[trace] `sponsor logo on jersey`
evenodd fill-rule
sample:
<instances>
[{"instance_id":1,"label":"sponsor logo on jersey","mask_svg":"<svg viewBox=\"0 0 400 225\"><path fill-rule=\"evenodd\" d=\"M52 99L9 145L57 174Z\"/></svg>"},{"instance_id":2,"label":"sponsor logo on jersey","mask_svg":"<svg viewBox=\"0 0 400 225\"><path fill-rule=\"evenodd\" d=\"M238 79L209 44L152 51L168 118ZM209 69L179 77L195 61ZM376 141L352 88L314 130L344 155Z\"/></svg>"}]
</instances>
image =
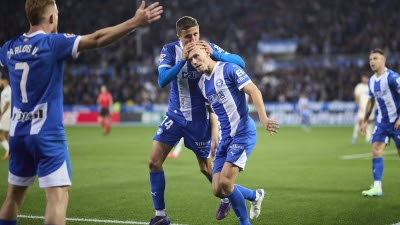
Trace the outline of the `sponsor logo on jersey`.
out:
<instances>
[{"instance_id":1,"label":"sponsor logo on jersey","mask_svg":"<svg viewBox=\"0 0 400 225\"><path fill-rule=\"evenodd\" d=\"M182 72L182 79L195 79L199 78L202 74L202 73L195 71L191 71L187 72Z\"/></svg>"},{"instance_id":2,"label":"sponsor logo on jersey","mask_svg":"<svg viewBox=\"0 0 400 225\"><path fill-rule=\"evenodd\" d=\"M216 86L219 87L221 87L224 83L222 79L218 79L216 82Z\"/></svg>"},{"instance_id":3,"label":"sponsor logo on jersey","mask_svg":"<svg viewBox=\"0 0 400 225\"><path fill-rule=\"evenodd\" d=\"M221 91L217 92L213 94L208 96L207 98L210 104L219 103L223 103L226 97L224 93L222 92L224 91Z\"/></svg>"}]
</instances>

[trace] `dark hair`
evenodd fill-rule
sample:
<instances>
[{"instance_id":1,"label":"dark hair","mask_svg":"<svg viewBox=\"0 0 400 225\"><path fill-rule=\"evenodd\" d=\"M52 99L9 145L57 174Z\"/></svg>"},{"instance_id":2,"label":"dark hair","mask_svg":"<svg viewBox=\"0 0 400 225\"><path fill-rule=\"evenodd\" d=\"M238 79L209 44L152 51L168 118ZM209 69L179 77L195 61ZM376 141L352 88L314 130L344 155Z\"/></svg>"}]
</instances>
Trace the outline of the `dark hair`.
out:
<instances>
[{"instance_id":1,"label":"dark hair","mask_svg":"<svg viewBox=\"0 0 400 225\"><path fill-rule=\"evenodd\" d=\"M382 55L385 56L385 55L383 50L379 48L376 48L372 50L370 54L377 53Z\"/></svg>"},{"instance_id":2,"label":"dark hair","mask_svg":"<svg viewBox=\"0 0 400 225\"><path fill-rule=\"evenodd\" d=\"M178 35L179 35L182 30L186 30L192 27L199 26L197 20L195 18L188 16L182 16L176 23L176 31Z\"/></svg>"}]
</instances>

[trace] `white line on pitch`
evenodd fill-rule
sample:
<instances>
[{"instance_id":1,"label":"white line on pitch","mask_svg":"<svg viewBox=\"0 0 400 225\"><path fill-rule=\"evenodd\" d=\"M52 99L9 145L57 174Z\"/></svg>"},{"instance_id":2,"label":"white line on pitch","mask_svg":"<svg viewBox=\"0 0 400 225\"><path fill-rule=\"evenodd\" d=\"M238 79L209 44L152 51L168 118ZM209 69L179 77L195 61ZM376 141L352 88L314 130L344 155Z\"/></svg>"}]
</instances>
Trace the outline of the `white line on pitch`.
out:
<instances>
[{"instance_id":1,"label":"white line on pitch","mask_svg":"<svg viewBox=\"0 0 400 225\"><path fill-rule=\"evenodd\" d=\"M372 153L362 153L364 154L359 154L345 155L341 156L341 159L353 159L366 158L370 158L372 155ZM383 152L384 155L388 155L397 154L397 150L388 150Z\"/></svg>"},{"instance_id":2,"label":"white line on pitch","mask_svg":"<svg viewBox=\"0 0 400 225\"><path fill-rule=\"evenodd\" d=\"M88 222L99 223L118 224L127 224L142 225L146 225L149 223L147 222L129 221L110 220L91 219L79 218L66 218L67 221L71 221ZM18 218L38 219L44 219L44 217L42 216L23 215L22 215L18 215ZM170 224L173 225L186 225L184 224Z\"/></svg>"}]
</instances>

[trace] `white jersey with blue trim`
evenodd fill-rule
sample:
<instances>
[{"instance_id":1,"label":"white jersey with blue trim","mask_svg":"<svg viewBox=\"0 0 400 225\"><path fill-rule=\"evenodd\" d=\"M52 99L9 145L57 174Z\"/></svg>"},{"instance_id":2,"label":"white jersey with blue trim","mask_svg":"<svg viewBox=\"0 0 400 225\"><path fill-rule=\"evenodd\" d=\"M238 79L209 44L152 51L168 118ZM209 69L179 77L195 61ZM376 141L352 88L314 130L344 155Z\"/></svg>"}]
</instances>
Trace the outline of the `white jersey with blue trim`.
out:
<instances>
[{"instance_id":1,"label":"white jersey with blue trim","mask_svg":"<svg viewBox=\"0 0 400 225\"><path fill-rule=\"evenodd\" d=\"M42 31L38 31L29 35L25 34L6 42L0 50L0 64L8 68L10 80L10 85L12 90L11 113L10 136L17 136L41 134L64 134L64 128L62 123L63 109L63 82L64 60L71 57L76 57L80 54L77 52L80 36L71 34L47 34Z\"/></svg>"},{"instance_id":2,"label":"white jersey with blue trim","mask_svg":"<svg viewBox=\"0 0 400 225\"><path fill-rule=\"evenodd\" d=\"M176 78L171 81L171 85L168 110L168 115L173 118L184 123L187 121L200 120L204 120L208 118L208 114L205 105L205 101L198 86L198 83L202 73L199 72L187 61L178 74ZM164 46L161 52L159 64L159 68L165 67L170 68L182 59L183 44L179 41L175 41ZM218 46L212 43L209 43L213 50L221 53L228 54L227 52Z\"/></svg>"},{"instance_id":3,"label":"white jersey with blue trim","mask_svg":"<svg viewBox=\"0 0 400 225\"><path fill-rule=\"evenodd\" d=\"M217 116L220 123L222 138L232 137L242 132L247 132L247 123L250 118L248 114L248 107L245 94L241 89L248 84L252 82L248 75L244 71L242 68L235 64L231 63L217 62L210 76L204 74L199 81L199 86L203 95L211 106Z\"/></svg>"},{"instance_id":4,"label":"white jersey with blue trim","mask_svg":"<svg viewBox=\"0 0 400 225\"><path fill-rule=\"evenodd\" d=\"M370 97L375 97L378 108L378 113L376 118L378 123L394 123L399 116L400 112L400 75L392 70L386 68L384 74L378 77L375 73L368 81L369 93Z\"/></svg>"}]
</instances>

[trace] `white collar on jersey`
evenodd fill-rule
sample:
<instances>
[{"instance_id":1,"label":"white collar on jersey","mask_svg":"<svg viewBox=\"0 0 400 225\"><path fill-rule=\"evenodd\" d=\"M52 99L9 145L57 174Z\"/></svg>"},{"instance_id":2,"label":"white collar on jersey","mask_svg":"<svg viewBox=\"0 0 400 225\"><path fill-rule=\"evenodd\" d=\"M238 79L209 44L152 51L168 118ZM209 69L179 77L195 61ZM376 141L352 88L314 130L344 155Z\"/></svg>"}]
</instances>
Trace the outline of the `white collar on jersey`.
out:
<instances>
[{"instance_id":1,"label":"white collar on jersey","mask_svg":"<svg viewBox=\"0 0 400 225\"><path fill-rule=\"evenodd\" d=\"M207 76L204 72L205 75L205 79L210 80L213 76L215 72L215 71L219 65L220 63L220 61L217 61L210 75L211 76Z\"/></svg>"},{"instance_id":2,"label":"white collar on jersey","mask_svg":"<svg viewBox=\"0 0 400 225\"><path fill-rule=\"evenodd\" d=\"M32 37L39 34L46 34L43 30L39 30L33 33L28 35L26 33L22 34L27 37Z\"/></svg>"},{"instance_id":3,"label":"white collar on jersey","mask_svg":"<svg viewBox=\"0 0 400 225\"><path fill-rule=\"evenodd\" d=\"M377 73L375 73L372 75L376 77L374 78L377 80L379 80L383 77L386 77L384 76L388 74L388 69L389 68L385 67L385 71L382 75L378 77Z\"/></svg>"}]
</instances>

